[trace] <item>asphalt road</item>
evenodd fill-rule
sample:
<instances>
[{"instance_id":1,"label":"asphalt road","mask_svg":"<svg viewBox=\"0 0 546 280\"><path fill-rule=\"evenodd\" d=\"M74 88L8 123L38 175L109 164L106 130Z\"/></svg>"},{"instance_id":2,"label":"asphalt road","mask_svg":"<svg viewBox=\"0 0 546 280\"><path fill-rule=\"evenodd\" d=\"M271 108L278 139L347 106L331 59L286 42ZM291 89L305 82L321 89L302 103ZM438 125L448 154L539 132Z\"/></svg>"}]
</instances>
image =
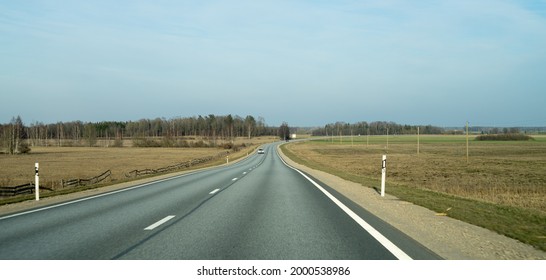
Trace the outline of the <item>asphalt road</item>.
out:
<instances>
[{"instance_id":1,"label":"asphalt road","mask_svg":"<svg viewBox=\"0 0 546 280\"><path fill-rule=\"evenodd\" d=\"M277 143L264 146L266 153L253 155L238 163L161 180L117 191L6 216L0 217L0 259L139 259L156 260L160 259L225 260L264 259L275 260L306 259L349 260L370 259L439 259L437 255L313 178L285 165L276 150Z\"/></svg>"}]
</instances>

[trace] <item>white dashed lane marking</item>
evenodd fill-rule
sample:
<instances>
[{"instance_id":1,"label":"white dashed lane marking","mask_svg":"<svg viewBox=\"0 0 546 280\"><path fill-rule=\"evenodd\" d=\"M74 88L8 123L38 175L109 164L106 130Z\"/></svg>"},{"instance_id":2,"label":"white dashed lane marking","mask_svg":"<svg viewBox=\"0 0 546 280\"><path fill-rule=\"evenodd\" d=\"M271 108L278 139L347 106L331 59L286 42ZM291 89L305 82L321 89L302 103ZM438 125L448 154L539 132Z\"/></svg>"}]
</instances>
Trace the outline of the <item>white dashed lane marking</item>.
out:
<instances>
[{"instance_id":1,"label":"white dashed lane marking","mask_svg":"<svg viewBox=\"0 0 546 280\"><path fill-rule=\"evenodd\" d=\"M210 194L214 194L220 190L221 189L216 189L214 190L209 193Z\"/></svg>"},{"instance_id":2,"label":"white dashed lane marking","mask_svg":"<svg viewBox=\"0 0 546 280\"><path fill-rule=\"evenodd\" d=\"M144 229L145 230L152 230L165 223L175 217L174 215L169 215L171 216L168 216L151 225Z\"/></svg>"}]
</instances>

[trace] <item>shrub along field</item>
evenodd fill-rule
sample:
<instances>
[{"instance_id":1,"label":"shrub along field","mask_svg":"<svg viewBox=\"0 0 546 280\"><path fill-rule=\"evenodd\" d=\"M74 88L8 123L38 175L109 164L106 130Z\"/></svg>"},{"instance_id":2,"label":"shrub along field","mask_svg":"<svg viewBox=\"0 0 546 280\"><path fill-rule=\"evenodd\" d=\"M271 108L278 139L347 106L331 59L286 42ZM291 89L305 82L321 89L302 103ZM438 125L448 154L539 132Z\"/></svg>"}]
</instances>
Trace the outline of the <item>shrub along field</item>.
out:
<instances>
[{"instance_id":1,"label":"shrub along field","mask_svg":"<svg viewBox=\"0 0 546 280\"><path fill-rule=\"evenodd\" d=\"M469 142L467 159L466 136L419 136L419 145L416 135L410 136L383 136L330 138L301 143L295 143L282 147L287 155L308 166L328 172L349 180L361 183L363 186L379 188L381 175L381 156L387 154L387 183L386 192L413 203L421 205L443 214L494 230L546 250L546 136L537 136L531 141L478 141L471 138Z\"/></svg>"}]
</instances>

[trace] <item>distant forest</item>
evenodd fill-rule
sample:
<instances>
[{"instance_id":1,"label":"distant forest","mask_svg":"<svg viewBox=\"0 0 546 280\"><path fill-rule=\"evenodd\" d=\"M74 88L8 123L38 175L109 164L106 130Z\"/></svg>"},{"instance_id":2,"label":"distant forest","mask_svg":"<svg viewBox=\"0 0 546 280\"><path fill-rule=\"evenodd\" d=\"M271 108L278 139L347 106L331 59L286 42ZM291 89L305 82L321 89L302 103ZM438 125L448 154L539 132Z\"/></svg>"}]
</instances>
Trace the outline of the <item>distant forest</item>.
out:
<instances>
[{"instance_id":1,"label":"distant forest","mask_svg":"<svg viewBox=\"0 0 546 280\"><path fill-rule=\"evenodd\" d=\"M376 121L378 122L360 122L353 124L338 122L332 124L328 124L323 128L315 129L312 134L314 136L361 135L385 135L388 133L389 135L402 134L417 134L417 126L407 125L402 125L392 122ZM445 132L442 128L429 125L425 126L419 126L419 133L424 134L441 134Z\"/></svg>"},{"instance_id":2,"label":"distant forest","mask_svg":"<svg viewBox=\"0 0 546 280\"><path fill-rule=\"evenodd\" d=\"M290 127L285 123L279 127L268 126L263 118L250 116L243 117L230 115L220 116L211 114L207 116L179 117L170 119L160 118L120 122L116 121L94 122L71 121L46 124L38 121L26 126L20 116L13 117L9 123L0 125L0 152L5 152L11 154L28 152L31 146L45 146L49 145L64 146L95 146L98 140L106 140L113 141L115 146L121 146L124 139L133 139L133 146L162 146L185 147L188 143L178 141L185 137L195 137L207 140L215 146L217 140L230 141L238 137L250 138L260 136L278 136L286 139L286 132L297 133L303 132L318 136L361 135L390 135L417 134L418 128L420 134L464 134L464 128L445 128L429 125L403 125L392 122L377 121L373 122L358 122L353 124L342 122L333 123L317 128L306 128ZM471 127L470 131L474 134L527 133L540 133L546 131L546 127L521 128ZM163 138L161 143L151 139Z\"/></svg>"},{"instance_id":3,"label":"distant forest","mask_svg":"<svg viewBox=\"0 0 546 280\"><path fill-rule=\"evenodd\" d=\"M136 121L117 122L113 121L101 122L88 122L76 121L47 124L36 122L26 126L20 117L15 117L7 124L0 124L0 150L4 149L9 154L24 152L29 146L40 146L51 145L52 142L59 146L69 146L75 143L83 143L88 146L94 146L98 139L116 140L158 138L158 137L175 139L190 136L209 139L215 142L216 139L231 140L237 137L244 137L249 138L267 135L277 135L279 127L268 127L262 117L256 118L250 115L244 118L230 115L224 116L211 115L168 119L163 118L149 119L143 119Z\"/></svg>"},{"instance_id":4,"label":"distant forest","mask_svg":"<svg viewBox=\"0 0 546 280\"><path fill-rule=\"evenodd\" d=\"M317 128L312 131L312 136L323 136L356 135L393 135L416 134L418 133L418 128L420 134L465 134L465 127L455 128L457 127L445 128L429 125L403 125L392 122L378 121L369 123L364 121L352 124L343 122L338 122L326 125L322 128ZM469 132L473 134L504 134L527 133L542 133L546 131L546 127L516 127L504 128L475 126L477 127L470 127Z\"/></svg>"}]
</instances>

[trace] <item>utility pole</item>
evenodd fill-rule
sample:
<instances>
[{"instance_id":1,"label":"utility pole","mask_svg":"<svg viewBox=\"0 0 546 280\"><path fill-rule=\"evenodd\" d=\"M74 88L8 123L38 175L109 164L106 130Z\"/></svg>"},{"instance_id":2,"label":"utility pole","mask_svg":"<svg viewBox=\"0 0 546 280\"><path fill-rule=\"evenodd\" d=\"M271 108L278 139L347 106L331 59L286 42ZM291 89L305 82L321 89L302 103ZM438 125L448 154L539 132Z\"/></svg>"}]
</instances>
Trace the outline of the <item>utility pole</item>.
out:
<instances>
[{"instance_id":1,"label":"utility pole","mask_svg":"<svg viewBox=\"0 0 546 280\"><path fill-rule=\"evenodd\" d=\"M382 162L381 167L382 167L381 188L381 196L384 197L385 195L385 189L386 171L386 155L383 155L382 158Z\"/></svg>"},{"instance_id":2,"label":"utility pole","mask_svg":"<svg viewBox=\"0 0 546 280\"><path fill-rule=\"evenodd\" d=\"M420 147L420 138L419 125L417 128L417 155L419 155Z\"/></svg>"},{"instance_id":3,"label":"utility pole","mask_svg":"<svg viewBox=\"0 0 546 280\"><path fill-rule=\"evenodd\" d=\"M367 140L367 144L366 146L368 149L369 143L369 127L367 130L367 138L366 136Z\"/></svg>"},{"instance_id":4,"label":"utility pole","mask_svg":"<svg viewBox=\"0 0 546 280\"><path fill-rule=\"evenodd\" d=\"M389 150L389 128L387 125L387 150Z\"/></svg>"},{"instance_id":5,"label":"utility pole","mask_svg":"<svg viewBox=\"0 0 546 280\"><path fill-rule=\"evenodd\" d=\"M466 127L466 160L468 164L469 161L469 125L467 120Z\"/></svg>"}]
</instances>

